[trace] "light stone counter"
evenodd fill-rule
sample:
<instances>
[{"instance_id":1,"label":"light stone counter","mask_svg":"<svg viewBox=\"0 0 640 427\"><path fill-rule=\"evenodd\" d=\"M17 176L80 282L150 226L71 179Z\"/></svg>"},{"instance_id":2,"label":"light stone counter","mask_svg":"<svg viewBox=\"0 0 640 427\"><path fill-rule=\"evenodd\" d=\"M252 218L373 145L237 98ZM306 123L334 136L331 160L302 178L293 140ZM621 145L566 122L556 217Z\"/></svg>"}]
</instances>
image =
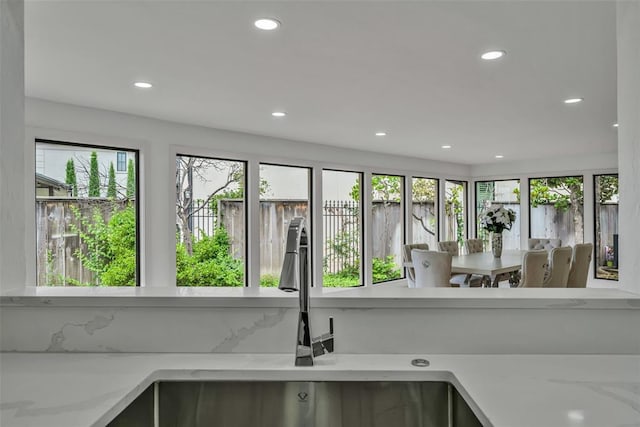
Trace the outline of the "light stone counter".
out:
<instances>
[{"instance_id":1,"label":"light stone counter","mask_svg":"<svg viewBox=\"0 0 640 427\"><path fill-rule=\"evenodd\" d=\"M152 382L163 379L349 380L444 380L453 382L466 397L473 400L472 407L480 408L485 424L497 427L628 427L640 425L640 356L582 355L542 355L524 356L502 355L330 355L317 359L317 365L309 368L294 368L292 354L94 354L48 354L0 353L0 426L5 427L46 427L104 426ZM417 368L410 365L410 360L416 357L430 359L431 367Z\"/></svg>"},{"instance_id":2,"label":"light stone counter","mask_svg":"<svg viewBox=\"0 0 640 427\"><path fill-rule=\"evenodd\" d=\"M584 288L580 289L552 288L547 289L529 288L502 289L498 288L435 288L409 289L402 280L391 284L382 284L366 287L350 288L332 288L312 289L312 306L320 308L567 308L590 309L640 309L640 295L614 289ZM134 288L108 287L87 288L59 287L32 287L16 292L6 292L0 295L0 306L7 307L169 307L282 308L292 308L298 306L298 296L294 293L286 293L273 288L213 287Z\"/></svg>"}]
</instances>

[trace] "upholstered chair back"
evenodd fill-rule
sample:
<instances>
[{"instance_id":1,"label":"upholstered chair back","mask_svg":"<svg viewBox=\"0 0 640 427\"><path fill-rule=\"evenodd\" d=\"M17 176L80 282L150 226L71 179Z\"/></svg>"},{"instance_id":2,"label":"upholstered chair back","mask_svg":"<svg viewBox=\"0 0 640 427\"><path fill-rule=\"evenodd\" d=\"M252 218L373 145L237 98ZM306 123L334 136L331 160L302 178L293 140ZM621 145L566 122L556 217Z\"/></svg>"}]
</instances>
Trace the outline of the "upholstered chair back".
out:
<instances>
[{"instance_id":1,"label":"upholstered chair back","mask_svg":"<svg viewBox=\"0 0 640 427\"><path fill-rule=\"evenodd\" d=\"M572 263L567 282L567 287L573 288L582 287L582 288L586 287L590 262L591 262L593 250L593 243L585 243L583 244L576 244L573 249Z\"/></svg>"},{"instance_id":2,"label":"upholstered chair back","mask_svg":"<svg viewBox=\"0 0 640 427\"><path fill-rule=\"evenodd\" d=\"M429 247L427 243L416 243L412 244L407 244L403 246L403 258L405 263L409 264L407 267L407 271L408 287L415 287L415 272L414 268L410 266L410 263L412 263L412 258L411 253L412 249L416 249L429 250Z\"/></svg>"},{"instance_id":3,"label":"upholstered chair back","mask_svg":"<svg viewBox=\"0 0 640 427\"><path fill-rule=\"evenodd\" d=\"M447 252L452 256L458 256L459 254L459 249L458 242L456 241L442 241L438 242L438 247L439 251L446 252Z\"/></svg>"},{"instance_id":4,"label":"upholstered chair back","mask_svg":"<svg viewBox=\"0 0 640 427\"><path fill-rule=\"evenodd\" d=\"M569 245L565 247L553 248L549 254L550 266L550 272L549 276L545 282L545 287L566 287L571 266L572 253L572 249Z\"/></svg>"},{"instance_id":5,"label":"upholstered chair back","mask_svg":"<svg viewBox=\"0 0 640 427\"><path fill-rule=\"evenodd\" d=\"M537 238L528 238L528 250L538 250L543 249L549 251L554 248L561 246L561 239Z\"/></svg>"},{"instance_id":6,"label":"upholstered chair back","mask_svg":"<svg viewBox=\"0 0 640 427\"><path fill-rule=\"evenodd\" d=\"M449 281L451 274L451 267L452 257L449 253L437 251L432 251L417 249L413 249L411 254L415 271L415 288L432 287L450 287Z\"/></svg>"},{"instance_id":7,"label":"upholstered chair back","mask_svg":"<svg viewBox=\"0 0 640 427\"><path fill-rule=\"evenodd\" d=\"M525 252L523 257L521 281L519 287L542 287L544 282L544 278L548 265L548 252L545 250L532 250Z\"/></svg>"},{"instance_id":8,"label":"upholstered chair back","mask_svg":"<svg viewBox=\"0 0 640 427\"><path fill-rule=\"evenodd\" d=\"M465 247L467 254L483 252L484 248L483 247L483 241L480 239L469 239L465 241Z\"/></svg>"}]
</instances>

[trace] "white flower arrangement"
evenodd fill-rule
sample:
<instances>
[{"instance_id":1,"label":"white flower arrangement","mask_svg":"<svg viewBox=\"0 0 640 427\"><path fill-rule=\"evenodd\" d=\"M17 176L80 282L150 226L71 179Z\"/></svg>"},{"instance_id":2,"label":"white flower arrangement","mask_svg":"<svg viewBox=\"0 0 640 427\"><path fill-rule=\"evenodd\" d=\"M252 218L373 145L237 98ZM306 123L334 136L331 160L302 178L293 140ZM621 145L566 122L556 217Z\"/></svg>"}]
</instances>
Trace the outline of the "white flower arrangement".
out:
<instances>
[{"instance_id":1,"label":"white flower arrangement","mask_svg":"<svg viewBox=\"0 0 640 427\"><path fill-rule=\"evenodd\" d=\"M502 206L498 206L494 207L489 207L485 212L481 218L480 223L480 227L490 232L501 233L505 230L510 230L516 218L516 214L513 210L505 208Z\"/></svg>"}]
</instances>

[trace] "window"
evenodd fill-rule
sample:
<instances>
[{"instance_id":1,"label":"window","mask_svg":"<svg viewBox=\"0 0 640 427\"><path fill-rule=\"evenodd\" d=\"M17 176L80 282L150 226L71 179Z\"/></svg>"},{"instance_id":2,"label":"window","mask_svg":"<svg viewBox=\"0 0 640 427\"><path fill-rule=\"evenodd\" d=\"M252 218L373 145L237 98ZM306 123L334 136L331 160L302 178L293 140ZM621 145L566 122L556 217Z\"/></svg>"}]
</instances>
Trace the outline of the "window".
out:
<instances>
[{"instance_id":1,"label":"window","mask_svg":"<svg viewBox=\"0 0 640 427\"><path fill-rule=\"evenodd\" d=\"M137 186L137 151L124 152L129 157L128 172L125 176L116 176L114 169L118 151L110 148L52 141L36 140L36 245L37 249L36 266L36 285L41 286L137 286L139 277L138 270L139 260Z\"/></svg>"},{"instance_id":2,"label":"window","mask_svg":"<svg viewBox=\"0 0 640 427\"><path fill-rule=\"evenodd\" d=\"M595 277L601 279L618 280L618 203L619 201L618 174L609 174L607 175L594 175L595 200Z\"/></svg>"},{"instance_id":3,"label":"window","mask_svg":"<svg viewBox=\"0 0 640 427\"><path fill-rule=\"evenodd\" d=\"M403 277L402 258L402 248L404 232L403 195L403 177L392 175L372 175L372 226L373 256L372 261L373 283L377 283Z\"/></svg>"},{"instance_id":4,"label":"window","mask_svg":"<svg viewBox=\"0 0 640 427\"><path fill-rule=\"evenodd\" d=\"M177 155L176 160L176 280L177 286L245 286L246 234L245 173L246 166L244 162L212 158Z\"/></svg>"},{"instance_id":5,"label":"window","mask_svg":"<svg viewBox=\"0 0 640 427\"><path fill-rule=\"evenodd\" d=\"M427 243L430 249L437 250L438 234L438 189L439 179L420 178L414 177L412 180L412 243Z\"/></svg>"},{"instance_id":6,"label":"window","mask_svg":"<svg viewBox=\"0 0 640 427\"><path fill-rule=\"evenodd\" d=\"M512 224L511 229L503 231L503 249L512 249L516 250L520 248L520 180L514 180L476 181L476 238L483 240L485 251L491 251L491 237L489 232L481 228L480 223L481 218L489 207L501 206L507 209L514 211L516 219Z\"/></svg>"},{"instance_id":7,"label":"window","mask_svg":"<svg viewBox=\"0 0 640 427\"><path fill-rule=\"evenodd\" d=\"M552 238L561 239L562 246L572 246L578 243L583 243L583 224L584 218L583 195L583 176L570 176L566 177L556 177L534 178L529 180L530 192L530 238Z\"/></svg>"},{"instance_id":8,"label":"window","mask_svg":"<svg viewBox=\"0 0 640 427\"><path fill-rule=\"evenodd\" d=\"M306 222L306 229L310 247L312 238L310 199L310 168L301 167L260 164L260 286L278 286L281 271L286 247L286 236L291 219L295 217L304 217Z\"/></svg>"},{"instance_id":9,"label":"window","mask_svg":"<svg viewBox=\"0 0 640 427\"><path fill-rule=\"evenodd\" d=\"M323 260L323 287L345 287L362 285L362 270L361 266L362 252L361 177L361 173L331 170L323 170Z\"/></svg>"},{"instance_id":10,"label":"window","mask_svg":"<svg viewBox=\"0 0 640 427\"><path fill-rule=\"evenodd\" d=\"M461 249L467 235L466 218L466 189L467 183L462 181L453 181L447 180L445 183L445 216L444 220L445 232L445 241L457 241Z\"/></svg>"},{"instance_id":11,"label":"window","mask_svg":"<svg viewBox=\"0 0 640 427\"><path fill-rule=\"evenodd\" d=\"M119 172L126 172L127 168L126 162L127 158L127 154L128 153L119 151L118 153L117 151L117 160L116 165L118 173Z\"/></svg>"}]
</instances>

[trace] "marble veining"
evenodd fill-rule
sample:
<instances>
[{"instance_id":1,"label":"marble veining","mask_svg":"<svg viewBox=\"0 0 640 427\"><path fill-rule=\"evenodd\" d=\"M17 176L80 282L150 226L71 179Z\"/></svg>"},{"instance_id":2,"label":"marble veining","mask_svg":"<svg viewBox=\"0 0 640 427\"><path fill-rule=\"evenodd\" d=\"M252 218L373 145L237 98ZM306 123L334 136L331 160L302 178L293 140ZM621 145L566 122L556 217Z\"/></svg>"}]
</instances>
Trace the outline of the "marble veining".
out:
<instances>
[{"instance_id":1,"label":"marble veining","mask_svg":"<svg viewBox=\"0 0 640 427\"><path fill-rule=\"evenodd\" d=\"M112 313L108 318L100 315L95 316L92 320L84 323L65 323L61 328L61 329L51 335L51 341L49 347L44 351L51 352L58 352L71 351L68 349L64 348L64 343L67 338L65 335L65 329L72 328L81 328L89 335L93 335L95 331L106 328L111 324L115 317Z\"/></svg>"},{"instance_id":2,"label":"marble veining","mask_svg":"<svg viewBox=\"0 0 640 427\"><path fill-rule=\"evenodd\" d=\"M62 414L94 408L106 400L109 400L121 395L127 390L119 389L94 396L67 404L61 405L38 407L37 402L24 400L16 402L8 402L5 404L0 404L0 410L10 409L15 411L15 417L25 418L36 417L40 418L43 417L54 416Z\"/></svg>"},{"instance_id":3,"label":"marble veining","mask_svg":"<svg viewBox=\"0 0 640 427\"><path fill-rule=\"evenodd\" d=\"M550 383L565 384L588 389L604 397L610 398L628 406L637 412L640 421L640 381L620 382L607 382L585 381L554 380L552 379ZM626 394L634 396L632 397L625 396Z\"/></svg>"},{"instance_id":4,"label":"marble veining","mask_svg":"<svg viewBox=\"0 0 640 427\"><path fill-rule=\"evenodd\" d=\"M637 426L640 421L640 356L594 355L536 355L441 355L425 354L367 355L333 354L318 361L318 365L307 368L294 368L292 352L284 354L143 354L1 353L0 376L0 426L5 427L104 427L143 390L155 381L166 380L296 381L357 381L378 380L451 381L483 415L488 427L592 427ZM432 364L426 368L414 368L409 362L416 357L427 358Z\"/></svg>"},{"instance_id":5,"label":"marble veining","mask_svg":"<svg viewBox=\"0 0 640 427\"><path fill-rule=\"evenodd\" d=\"M231 352L245 339L259 330L276 326L282 321L288 309L281 308L273 314L265 313L260 319L256 321L250 326L237 329L237 331L230 330L230 334L219 344L214 347L210 352L217 353L226 353Z\"/></svg>"}]
</instances>

